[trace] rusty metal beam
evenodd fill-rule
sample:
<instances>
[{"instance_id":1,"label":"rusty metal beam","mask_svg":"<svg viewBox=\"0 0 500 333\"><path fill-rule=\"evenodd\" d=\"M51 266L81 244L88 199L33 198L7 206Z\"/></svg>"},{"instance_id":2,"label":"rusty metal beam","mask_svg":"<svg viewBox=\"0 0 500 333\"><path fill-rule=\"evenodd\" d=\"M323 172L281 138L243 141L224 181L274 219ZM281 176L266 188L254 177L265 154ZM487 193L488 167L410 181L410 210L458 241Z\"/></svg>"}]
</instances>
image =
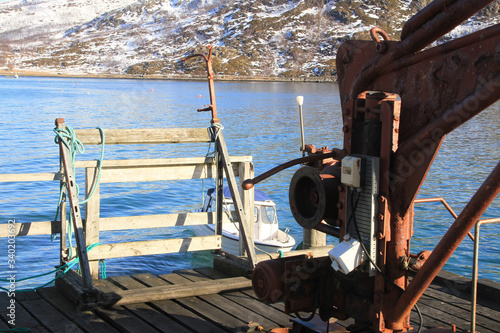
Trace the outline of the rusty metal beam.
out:
<instances>
[{"instance_id":1,"label":"rusty metal beam","mask_svg":"<svg viewBox=\"0 0 500 333\"><path fill-rule=\"evenodd\" d=\"M405 158L409 158L409 154L411 154L415 147L419 147L419 143L426 142L439 142L443 136L449 133L497 101L500 94L500 74L491 80L486 82L473 93L457 104L444 112L442 116L422 128L411 137L404 141L396 154Z\"/></svg>"},{"instance_id":2,"label":"rusty metal beam","mask_svg":"<svg viewBox=\"0 0 500 333\"><path fill-rule=\"evenodd\" d=\"M406 22L402 30L401 37L402 41L408 40L408 48L413 53L426 47L455 28L467 19L492 2L493 0L441 0L434 1Z\"/></svg>"},{"instance_id":3,"label":"rusty metal beam","mask_svg":"<svg viewBox=\"0 0 500 333\"><path fill-rule=\"evenodd\" d=\"M354 80L350 93L350 98L354 99L358 95L364 91L368 90L369 85L384 73L389 72L394 63L404 57L415 53L423 49L453 29L465 20L470 17L493 1L494 0L474 0L476 1L464 0L453 1L447 0L435 1L429 6L420 12L420 16L416 14L416 23L411 24L404 36L404 39L386 52L385 49L381 52L377 49L378 54L364 67ZM440 7L439 12L434 8ZM445 5L449 2L449 6Z\"/></svg>"},{"instance_id":4,"label":"rusty metal beam","mask_svg":"<svg viewBox=\"0 0 500 333\"><path fill-rule=\"evenodd\" d=\"M477 222L488 207L500 192L500 161L492 172L477 191L441 240L420 270L417 273L408 287L403 293L396 304L393 316L389 321L391 328L396 330L401 328L401 323L411 310L430 284L473 226Z\"/></svg>"}]
</instances>

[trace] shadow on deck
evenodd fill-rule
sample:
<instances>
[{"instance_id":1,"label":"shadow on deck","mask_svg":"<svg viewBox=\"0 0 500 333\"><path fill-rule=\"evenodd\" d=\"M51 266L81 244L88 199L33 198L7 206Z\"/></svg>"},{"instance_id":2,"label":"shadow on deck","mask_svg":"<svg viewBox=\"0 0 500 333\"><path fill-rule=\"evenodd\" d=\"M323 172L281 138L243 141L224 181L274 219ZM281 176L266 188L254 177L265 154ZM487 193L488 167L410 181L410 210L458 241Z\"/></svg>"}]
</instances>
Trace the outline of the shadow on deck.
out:
<instances>
[{"instance_id":1,"label":"shadow on deck","mask_svg":"<svg viewBox=\"0 0 500 333\"><path fill-rule=\"evenodd\" d=\"M208 295L130 304L83 310L58 292L55 287L43 288L36 292L16 293L16 328L24 327L30 328L32 332L161 332L248 332L260 325L265 331L278 327L291 327L291 319L296 317L283 313L283 303L267 305L257 300L251 288L249 279L248 287L241 290ZM449 280L437 279L428 289L419 302L419 306L424 318L424 328L450 328L455 325L458 332L468 330L470 323L470 301L463 297L464 289L450 284ZM96 280L95 285L100 289L107 292L136 289L177 284L193 283L205 280L227 278L225 274L208 267L191 270L179 270L172 274L156 276L149 274L110 277L106 280ZM500 332L500 306L497 301L478 306L477 329L480 333ZM5 311L1 312L0 330L10 328ZM411 317L416 332L419 325L419 318L414 310ZM0 293L0 303L8 305L8 297L6 293ZM336 323L345 328L353 323L353 319Z\"/></svg>"}]
</instances>

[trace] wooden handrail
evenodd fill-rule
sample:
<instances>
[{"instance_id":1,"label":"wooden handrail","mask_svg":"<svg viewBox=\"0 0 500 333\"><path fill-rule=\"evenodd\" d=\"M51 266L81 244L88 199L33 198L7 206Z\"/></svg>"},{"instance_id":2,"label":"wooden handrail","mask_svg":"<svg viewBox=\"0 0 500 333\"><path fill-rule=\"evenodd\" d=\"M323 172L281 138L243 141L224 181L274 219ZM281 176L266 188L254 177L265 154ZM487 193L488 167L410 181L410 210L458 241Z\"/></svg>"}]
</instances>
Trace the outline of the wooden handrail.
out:
<instances>
[{"instance_id":1,"label":"wooden handrail","mask_svg":"<svg viewBox=\"0 0 500 333\"><path fill-rule=\"evenodd\" d=\"M211 141L207 128L143 128L141 129L104 129L106 145L113 144L157 144L180 143L207 143ZM99 129L75 129L75 133L77 137L84 145L93 144L102 144L101 137Z\"/></svg>"}]
</instances>

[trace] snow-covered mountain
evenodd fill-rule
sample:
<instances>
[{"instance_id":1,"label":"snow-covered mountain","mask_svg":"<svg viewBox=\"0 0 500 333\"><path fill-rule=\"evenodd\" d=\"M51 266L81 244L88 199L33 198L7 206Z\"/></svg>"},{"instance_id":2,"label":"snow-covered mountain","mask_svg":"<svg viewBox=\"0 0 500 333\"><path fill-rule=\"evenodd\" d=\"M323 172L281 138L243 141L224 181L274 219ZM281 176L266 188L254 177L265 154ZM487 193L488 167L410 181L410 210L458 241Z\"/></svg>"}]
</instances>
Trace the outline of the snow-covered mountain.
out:
<instances>
[{"instance_id":1,"label":"snow-covered mountain","mask_svg":"<svg viewBox=\"0 0 500 333\"><path fill-rule=\"evenodd\" d=\"M199 74L205 70L198 63L180 64L179 59L193 52L205 52L204 46L214 44L214 69L217 74L290 77L307 76L330 76L335 74L335 58L338 47L345 40L355 38L368 38L368 30L375 25L381 27L394 39L398 39L400 29L405 21L431 1L424 0L214 0L11 0L0 2L0 65L23 69L72 73L94 73L152 75L169 75L177 73ZM456 30L454 34L461 34L499 22L500 0L494 3Z\"/></svg>"}]
</instances>

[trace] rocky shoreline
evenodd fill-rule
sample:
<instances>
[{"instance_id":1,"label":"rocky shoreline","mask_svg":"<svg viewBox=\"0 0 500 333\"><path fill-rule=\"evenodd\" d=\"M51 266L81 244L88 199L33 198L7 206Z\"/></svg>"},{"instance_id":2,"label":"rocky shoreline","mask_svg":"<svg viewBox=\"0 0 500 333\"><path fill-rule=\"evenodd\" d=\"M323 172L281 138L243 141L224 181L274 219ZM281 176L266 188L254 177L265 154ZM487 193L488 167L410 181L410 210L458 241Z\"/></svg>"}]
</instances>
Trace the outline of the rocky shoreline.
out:
<instances>
[{"instance_id":1,"label":"rocky shoreline","mask_svg":"<svg viewBox=\"0 0 500 333\"><path fill-rule=\"evenodd\" d=\"M21 77L23 76L30 77L54 77L77 78L90 78L113 79L134 79L157 80L188 80L203 81L207 79L205 75L171 74L173 75L145 75L123 74L93 73L82 73L60 72L25 70L15 70L11 71L7 69L0 69L0 76L12 77L16 74ZM238 81L261 82L305 82L328 83L337 83L337 76L303 77L282 77L272 76L268 77L260 76L219 75L215 74L215 79L218 81Z\"/></svg>"}]
</instances>

